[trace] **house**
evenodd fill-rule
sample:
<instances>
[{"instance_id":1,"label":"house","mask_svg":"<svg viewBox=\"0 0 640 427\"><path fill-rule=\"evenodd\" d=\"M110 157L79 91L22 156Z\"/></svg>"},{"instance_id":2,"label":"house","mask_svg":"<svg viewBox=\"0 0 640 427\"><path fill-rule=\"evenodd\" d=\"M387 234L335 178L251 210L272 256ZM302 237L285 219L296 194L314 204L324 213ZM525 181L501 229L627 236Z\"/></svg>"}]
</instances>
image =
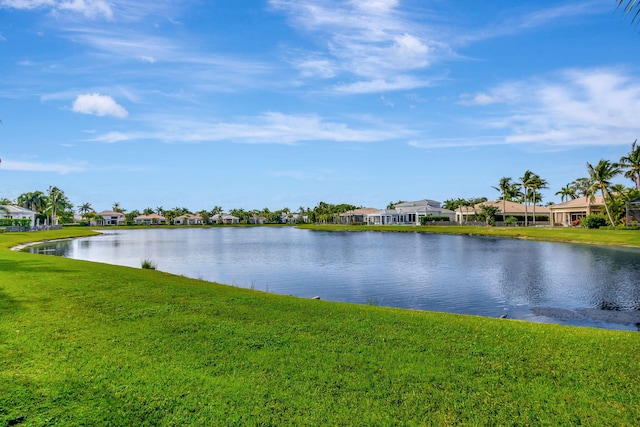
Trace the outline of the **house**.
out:
<instances>
[{"instance_id":1,"label":"house","mask_svg":"<svg viewBox=\"0 0 640 427\"><path fill-rule=\"evenodd\" d=\"M267 221L267 219L263 216L254 215L248 219L249 224L265 224Z\"/></svg>"},{"instance_id":2,"label":"house","mask_svg":"<svg viewBox=\"0 0 640 427\"><path fill-rule=\"evenodd\" d=\"M448 217L452 222L455 218L455 212L441 207L440 202L426 199L416 201L399 203L395 205L394 209L390 209L380 210L367 214L366 223L371 225L403 224L408 225L420 225L420 219L423 217Z\"/></svg>"},{"instance_id":3,"label":"house","mask_svg":"<svg viewBox=\"0 0 640 427\"><path fill-rule=\"evenodd\" d=\"M375 208L358 208L360 209L350 210L340 214L340 223L342 224L367 223L367 215L375 213L380 211Z\"/></svg>"},{"instance_id":4,"label":"house","mask_svg":"<svg viewBox=\"0 0 640 427\"><path fill-rule=\"evenodd\" d=\"M228 214L217 214L212 217L211 216L210 222L222 224L239 224L239 218L235 216Z\"/></svg>"},{"instance_id":5,"label":"house","mask_svg":"<svg viewBox=\"0 0 640 427\"><path fill-rule=\"evenodd\" d=\"M591 214L605 214L604 199L602 195L598 195L591 197L584 197L578 198L561 203L553 205L549 207L551 215L551 222L552 226L569 226L574 225L575 222Z\"/></svg>"},{"instance_id":6,"label":"house","mask_svg":"<svg viewBox=\"0 0 640 427\"><path fill-rule=\"evenodd\" d=\"M126 218L123 212L108 211L104 211L96 214L97 216L102 218L97 218L99 222L105 225L122 225L126 224Z\"/></svg>"},{"instance_id":7,"label":"house","mask_svg":"<svg viewBox=\"0 0 640 427\"><path fill-rule=\"evenodd\" d=\"M36 224L36 212L28 209L17 206L7 205L0 205L0 219L5 219L26 220L18 222L27 222L26 228L33 228ZM9 222L7 221L1 221L4 222ZM7 225L12 225L10 224L4 224Z\"/></svg>"},{"instance_id":8,"label":"house","mask_svg":"<svg viewBox=\"0 0 640 427\"><path fill-rule=\"evenodd\" d=\"M147 215L140 215L134 218L135 223L141 225L152 225L167 224L167 219L163 216L154 213Z\"/></svg>"},{"instance_id":9,"label":"house","mask_svg":"<svg viewBox=\"0 0 640 427\"><path fill-rule=\"evenodd\" d=\"M481 211L483 205L496 207L498 210L495 217L496 221L501 222L505 219L511 217L515 218L518 223L525 223L525 214L529 224L546 225L549 219L550 211L550 207L528 205L502 200L495 200L493 201L487 201L471 206L462 206L456 209L455 214L455 220L459 223L464 223L475 220L476 215ZM545 219L540 220L541 216Z\"/></svg>"},{"instance_id":10,"label":"house","mask_svg":"<svg viewBox=\"0 0 640 427\"><path fill-rule=\"evenodd\" d=\"M174 218L172 222L176 225L200 225L204 223L202 218L201 215L197 214L186 214Z\"/></svg>"}]
</instances>

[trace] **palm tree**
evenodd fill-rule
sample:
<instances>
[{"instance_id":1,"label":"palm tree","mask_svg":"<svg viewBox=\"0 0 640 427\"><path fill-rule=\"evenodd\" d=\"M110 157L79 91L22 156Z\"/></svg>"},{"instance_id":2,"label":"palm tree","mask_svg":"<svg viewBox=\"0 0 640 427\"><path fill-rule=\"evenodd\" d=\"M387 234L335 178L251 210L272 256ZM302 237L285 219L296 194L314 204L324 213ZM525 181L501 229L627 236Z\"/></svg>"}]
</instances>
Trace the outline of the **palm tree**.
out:
<instances>
[{"instance_id":1,"label":"palm tree","mask_svg":"<svg viewBox=\"0 0 640 427\"><path fill-rule=\"evenodd\" d=\"M93 211L93 209L90 203L84 203L78 207L78 213L83 216L87 213Z\"/></svg>"},{"instance_id":2,"label":"palm tree","mask_svg":"<svg viewBox=\"0 0 640 427\"><path fill-rule=\"evenodd\" d=\"M616 164L614 164L607 160L600 160L598 164L595 167L587 162L587 167L591 178L593 182L597 183L598 188L601 192L605 208L611 225L615 225L608 206L609 192L608 190L611 185L610 180L621 172L621 168Z\"/></svg>"},{"instance_id":3,"label":"palm tree","mask_svg":"<svg viewBox=\"0 0 640 427\"><path fill-rule=\"evenodd\" d=\"M627 2L625 6L623 7L625 16L632 14L632 22L633 24L640 15L640 0L626 0ZM626 1L624 0L618 0L618 8Z\"/></svg>"},{"instance_id":4,"label":"palm tree","mask_svg":"<svg viewBox=\"0 0 640 427\"><path fill-rule=\"evenodd\" d=\"M124 209L122 209L119 202L114 202L112 207L112 211L120 213L123 213L124 211Z\"/></svg>"},{"instance_id":5,"label":"palm tree","mask_svg":"<svg viewBox=\"0 0 640 427\"><path fill-rule=\"evenodd\" d=\"M570 183L562 187L560 191L556 192L555 195L560 195L561 197L561 201L564 202L566 201L575 199L577 197L576 190L575 186L574 186Z\"/></svg>"},{"instance_id":6,"label":"palm tree","mask_svg":"<svg viewBox=\"0 0 640 427\"><path fill-rule=\"evenodd\" d=\"M640 146L636 146L637 140L632 144L632 150L627 156L623 156L618 164L622 169L626 169L624 176L634 181L636 189L640 189Z\"/></svg>"},{"instance_id":7,"label":"palm tree","mask_svg":"<svg viewBox=\"0 0 640 427\"><path fill-rule=\"evenodd\" d=\"M528 224L528 201L529 197L528 190L532 185L537 175L530 170L526 170L522 177L520 178L520 182L524 190L525 217L525 226L529 225Z\"/></svg>"},{"instance_id":8,"label":"palm tree","mask_svg":"<svg viewBox=\"0 0 640 427\"><path fill-rule=\"evenodd\" d=\"M54 186L50 186L47 192L47 198L46 211L51 214L51 225L57 225L58 221L58 213L67 209L72 208L72 205L62 190Z\"/></svg>"},{"instance_id":9,"label":"palm tree","mask_svg":"<svg viewBox=\"0 0 640 427\"><path fill-rule=\"evenodd\" d=\"M531 187L533 190L533 219L534 227L536 222L535 211L536 203L538 199L538 195L537 190L540 189L544 189L548 188L548 182L540 177L540 176L534 173L534 179L532 180ZM542 201L542 196L540 195L540 201Z\"/></svg>"},{"instance_id":10,"label":"palm tree","mask_svg":"<svg viewBox=\"0 0 640 427\"><path fill-rule=\"evenodd\" d=\"M43 192L39 191L34 191L21 194L17 199L17 204L22 207L28 209L32 210L36 212L40 212L44 210L46 206L47 202L47 196Z\"/></svg>"},{"instance_id":11,"label":"palm tree","mask_svg":"<svg viewBox=\"0 0 640 427\"><path fill-rule=\"evenodd\" d=\"M503 224L505 220L506 202L507 195L512 185L510 177L504 177L499 180L498 187L492 187L501 193L502 196L503 206L502 210Z\"/></svg>"}]
</instances>

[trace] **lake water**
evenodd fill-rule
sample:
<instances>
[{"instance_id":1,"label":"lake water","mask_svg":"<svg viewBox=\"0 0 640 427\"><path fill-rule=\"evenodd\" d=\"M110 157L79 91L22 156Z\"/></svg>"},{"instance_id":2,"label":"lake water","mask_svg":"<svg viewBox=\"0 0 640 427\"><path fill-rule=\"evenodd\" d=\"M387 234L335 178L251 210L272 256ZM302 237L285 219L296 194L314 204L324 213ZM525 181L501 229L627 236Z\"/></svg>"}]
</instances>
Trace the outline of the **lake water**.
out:
<instances>
[{"instance_id":1,"label":"lake water","mask_svg":"<svg viewBox=\"0 0 640 427\"><path fill-rule=\"evenodd\" d=\"M141 268L142 260L152 260L159 270L195 278L276 293L308 298L316 296L326 300L495 317L507 314L508 318L614 329L637 330L640 316L640 250L481 237L410 233L357 232L322 232L283 227L221 228L110 230L100 236L52 243L27 248L29 252L61 255L66 257Z\"/></svg>"}]
</instances>

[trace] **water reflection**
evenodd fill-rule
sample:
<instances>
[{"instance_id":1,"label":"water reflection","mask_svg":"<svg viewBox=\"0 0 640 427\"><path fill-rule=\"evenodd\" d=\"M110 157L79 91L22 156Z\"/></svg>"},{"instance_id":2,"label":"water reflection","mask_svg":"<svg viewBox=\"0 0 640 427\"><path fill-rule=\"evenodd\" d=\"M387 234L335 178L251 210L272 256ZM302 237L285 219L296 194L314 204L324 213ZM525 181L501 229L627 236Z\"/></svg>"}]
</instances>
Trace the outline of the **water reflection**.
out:
<instances>
[{"instance_id":1,"label":"water reflection","mask_svg":"<svg viewBox=\"0 0 640 427\"><path fill-rule=\"evenodd\" d=\"M315 232L290 228L242 228L118 230L96 237L60 242L29 248L31 252L61 255L72 258L139 267L144 259L152 259L160 270L202 279L303 297L320 296L324 299L365 304L372 303L398 307L498 317L509 307L509 318L613 328L635 329L634 316L640 316L640 265L637 261L640 250L624 248L607 248L495 238L395 233ZM626 317L609 316L616 312L624 313Z\"/></svg>"}]
</instances>

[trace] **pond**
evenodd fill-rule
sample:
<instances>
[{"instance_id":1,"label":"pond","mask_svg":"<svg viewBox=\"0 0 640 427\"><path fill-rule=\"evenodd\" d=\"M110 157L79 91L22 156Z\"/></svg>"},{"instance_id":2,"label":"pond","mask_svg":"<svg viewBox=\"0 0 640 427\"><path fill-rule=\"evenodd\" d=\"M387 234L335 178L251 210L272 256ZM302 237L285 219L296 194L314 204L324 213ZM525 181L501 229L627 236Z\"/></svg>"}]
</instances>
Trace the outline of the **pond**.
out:
<instances>
[{"instance_id":1,"label":"pond","mask_svg":"<svg viewBox=\"0 0 640 427\"><path fill-rule=\"evenodd\" d=\"M326 300L495 317L506 316L513 319L615 329L637 330L640 317L640 250L636 249L525 241L501 238L409 233L355 232L321 232L285 227L227 227L217 228L107 230L103 235L28 247L27 251L140 268L143 260L152 260L161 271L242 287L306 298L319 297Z\"/></svg>"}]
</instances>

